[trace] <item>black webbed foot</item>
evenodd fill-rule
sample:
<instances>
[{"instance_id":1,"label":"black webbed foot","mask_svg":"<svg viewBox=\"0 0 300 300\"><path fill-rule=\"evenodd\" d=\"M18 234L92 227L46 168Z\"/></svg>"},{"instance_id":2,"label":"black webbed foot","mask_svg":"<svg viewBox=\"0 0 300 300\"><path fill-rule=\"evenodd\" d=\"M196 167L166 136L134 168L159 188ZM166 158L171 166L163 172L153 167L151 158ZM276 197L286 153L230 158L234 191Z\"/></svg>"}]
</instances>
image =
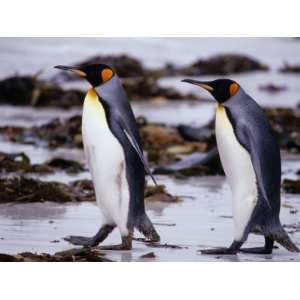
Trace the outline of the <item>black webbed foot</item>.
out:
<instances>
[{"instance_id":1,"label":"black webbed foot","mask_svg":"<svg viewBox=\"0 0 300 300\"><path fill-rule=\"evenodd\" d=\"M272 254L272 249L268 249L264 247L255 247L251 248L244 248L240 249L240 252L246 253L259 254Z\"/></svg>"},{"instance_id":2,"label":"black webbed foot","mask_svg":"<svg viewBox=\"0 0 300 300\"><path fill-rule=\"evenodd\" d=\"M201 254L212 255L233 255L237 254L238 250L224 247L225 248L219 248L211 249L201 250Z\"/></svg>"},{"instance_id":3,"label":"black webbed foot","mask_svg":"<svg viewBox=\"0 0 300 300\"><path fill-rule=\"evenodd\" d=\"M106 224L102 226L94 237L71 236L65 237L64 240L65 240L73 244L73 245L77 245L93 247L98 245L100 243L107 238L108 235L112 232L115 227L115 225L112 225Z\"/></svg>"},{"instance_id":4,"label":"black webbed foot","mask_svg":"<svg viewBox=\"0 0 300 300\"><path fill-rule=\"evenodd\" d=\"M264 247L260 247L244 248L240 249L240 251L244 253L261 254L272 254L273 249L274 245L274 240L273 238L269 236L265 236L265 245Z\"/></svg>"},{"instance_id":5,"label":"black webbed foot","mask_svg":"<svg viewBox=\"0 0 300 300\"><path fill-rule=\"evenodd\" d=\"M148 241L154 242L158 242L160 241L160 237L156 230L155 229L152 223L146 214L140 219L137 228L145 237Z\"/></svg>"},{"instance_id":6,"label":"black webbed foot","mask_svg":"<svg viewBox=\"0 0 300 300\"><path fill-rule=\"evenodd\" d=\"M122 243L118 245L107 245L99 246L98 248L101 250L118 250L116 251L125 250L131 250L132 248L132 234L127 235L129 236L122 237Z\"/></svg>"},{"instance_id":7,"label":"black webbed foot","mask_svg":"<svg viewBox=\"0 0 300 300\"><path fill-rule=\"evenodd\" d=\"M202 250L201 251L202 254L213 255L236 255L238 252L243 243L242 241L233 241L231 245L227 248L225 247L212 249Z\"/></svg>"},{"instance_id":8,"label":"black webbed foot","mask_svg":"<svg viewBox=\"0 0 300 300\"><path fill-rule=\"evenodd\" d=\"M93 247L98 245L98 243L99 242L95 241L94 237L90 237L74 236L67 236L69 237L65 237L64 240L69 242L74 245L79 245L84 246Z\"/></svg>"}]
</instances>

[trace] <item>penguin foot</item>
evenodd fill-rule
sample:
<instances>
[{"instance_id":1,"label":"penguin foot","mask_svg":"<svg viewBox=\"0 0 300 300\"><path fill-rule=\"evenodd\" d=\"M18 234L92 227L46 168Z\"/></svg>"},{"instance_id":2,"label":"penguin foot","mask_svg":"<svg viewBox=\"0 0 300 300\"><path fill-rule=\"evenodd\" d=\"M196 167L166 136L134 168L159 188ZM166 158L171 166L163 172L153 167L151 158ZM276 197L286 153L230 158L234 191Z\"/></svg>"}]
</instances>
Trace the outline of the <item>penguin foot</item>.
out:
<instances>
[{"instance_id":1,"label":"penguin foot","mask_svg":"<svg viewBox=\"0 0 300 300\"><path fill-rule=\"evenodd\" d=\"M160 237L149 218L146 214L139 220L139 223L137 227L137 228L145 237L147 240L148 241L155 242L159 242L160 241Z\"/></svg>"},{"instance_id":2,"label":"penguin foot","mask_svg":"<svg viewBox=\"0 0 300 300\"><path fill-rule=\"evenodd\" d=\"M223 247L225 248L208 249L199 251L201 252L201 254L212 255L236 255L238 251L239 250Z\"/></svg>"},{"instance_id":3,"label":"penguin foot","mask_svg":"<svg viewBox=\"0 0 300 300\"><path fill-rule=\"evenodd\" d=\"M255 247L251 248L243 248L238 251L245 253L260 254L272 254L272 249L268 249L264 247Z\"/></svg>"},{"instance_id":4,"label":"penguin foot","mask_svg":"<svg viewBox=\"0 0 300 300\"><path fill-rule=\"evenodd\" d=\"M73 236L72 236L67 236L69 237L65 237L64 240L69 242L74 245L78 245L85 246L93 247L98 245L98 242L92 237Z\"/></svg>"},{"instance_id":5,"label":"penguin foot","mask_svg":"<svg viewBox=\"0 0 300 300\"><path fill-rule=\"evenodd\" d=\"M63 239L75 245L87 246L92 247L96 246L100 243L107 238L108 235L112 232L115 227L115 225L105 224L104 225L100 227L99 231L97 232L95 236L91 237L73 236L68 236Z\"/></svg>"},{"instance_id":6,"label":"penguin foot","mask_svg":"<svg viewBox=\"0 0 300 300\"><path fill-rule=\"evenodd\" d=\"M154 230L152 230L147 237L151 243L152 242L155 243L160 242L160 237L158 233Z\"/></svg>"},{"instance_id":7,"label":"penguin foot","mask_svg":"<svg viewBox=\"0 0 300 300\"><path fill-rule=\"evenodd\" d=\"M118 245L107 245L99 246L98 249L103 250L118 250L116 251L125 250L131 250L132 248L132 236L130 233L130 235L123 237L122 238L122 243Z\"/></svg>"}]
</instances>

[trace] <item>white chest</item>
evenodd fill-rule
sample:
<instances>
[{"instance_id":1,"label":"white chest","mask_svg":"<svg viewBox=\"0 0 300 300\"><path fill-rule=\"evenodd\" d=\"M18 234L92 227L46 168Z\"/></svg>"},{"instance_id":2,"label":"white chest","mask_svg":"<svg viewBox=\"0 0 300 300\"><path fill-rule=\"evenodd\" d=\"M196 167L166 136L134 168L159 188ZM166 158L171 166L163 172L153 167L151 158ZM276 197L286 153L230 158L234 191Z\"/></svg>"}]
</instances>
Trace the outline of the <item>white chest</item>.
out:
<instances>
[{"instance_id":1,"label":"white chest","mask_svg":"<svg viewBox=\"0 0 300 300\"><path fill-rule=\"evenodd\" d=\"M127 231L126 222L128 214L129 200L129 192L126 177L126 167L124 151L120 143L110 130L107 121L105 111L96 94L93 90L90 90L85 99L84 103L82 119L82 135L85 153L92 177L95 190L97 203L104 215L106 222L118 225L122 233Z\"/></svg>"},{"instance_id":2,"label":"white chest","mask_svg":"<svg viewBox=\"0 0 300 300\"><path fill-rule=\"evenodd\" d=\"M217 144L221 160L228 182L231 188L233 199L233 214L236 227L237 235L241 235L244 228L247 224L257 201L257 191L256 178L249 153L243 148L236 138L231 124L224 108L219 105L216 114L216 122L215 124Z\"/></svg>"},{"instance_id":3,"label":"white chest","mask_svg":"<svg viewBox=\"0 0 300 300\"><path fill-rule=\"evenodd\" d=\"M117 164L124 160L124 152L121 145L111 131L108 125L104 109L96 94L91 90L87 95L84 103L82 121L82 131L83 143L89 166L93 169L90 171L94 172L94 166L97 165L96 171L100 171L99 169L113 168ZM104 177L106 172L101 172Z\"/></svg>"}]
</instances>

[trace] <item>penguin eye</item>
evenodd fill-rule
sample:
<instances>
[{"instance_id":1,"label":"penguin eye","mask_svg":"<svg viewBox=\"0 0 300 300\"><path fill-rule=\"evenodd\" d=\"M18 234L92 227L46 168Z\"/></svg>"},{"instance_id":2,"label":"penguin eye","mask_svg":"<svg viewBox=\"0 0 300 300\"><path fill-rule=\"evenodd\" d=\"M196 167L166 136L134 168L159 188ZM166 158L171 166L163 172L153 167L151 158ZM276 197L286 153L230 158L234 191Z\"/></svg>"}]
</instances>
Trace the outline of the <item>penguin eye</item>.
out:
<instances>
[{"instance_id":1,"label":"penguin eye","mask_svg":"<svg viewBox=\"0 0 300 300\"><path fill-rule=\"evenodd\" d=\"M235 95L239 89L239 87L237 83L233 83L230 85L229 92L230 90L230 95L231 97Z\"/></svg>"},{"instance_id":2,"label":"penguin eye","mask_svg":"<svg viewBox=\"0 0 300 300\"><path fill-rule=\"evenodd\" d=\"M113 71L109 69L105 68L107 69L103 69L101 73L102 81L105 82L110 79L111 79L113 75Z\"/></svg>"}]
</instances>

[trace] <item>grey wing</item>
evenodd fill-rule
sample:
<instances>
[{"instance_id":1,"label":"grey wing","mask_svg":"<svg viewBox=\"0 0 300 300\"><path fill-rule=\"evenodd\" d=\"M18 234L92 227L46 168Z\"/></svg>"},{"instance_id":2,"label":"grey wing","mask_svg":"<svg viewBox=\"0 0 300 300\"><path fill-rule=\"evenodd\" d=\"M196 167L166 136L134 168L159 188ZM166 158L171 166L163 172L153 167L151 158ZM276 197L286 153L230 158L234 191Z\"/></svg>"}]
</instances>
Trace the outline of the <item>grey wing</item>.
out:
<instances>
[{"instance_id":1,"label":"grey wing","mask_svg":"<svg viewBox=\"0 0 300 300\"><path fill-rule=\"evenodd\" d=\"M280 180L281 174L280 151L270 126L262 111L255 114L256 118L251 118L251 114L232 117L230 110L226 110L231 121L236 136L241 145L245 148L250 155L254 169L258 186L263 197L271 209L272 205L280 195Z\"/></svg>"},{"instance_id":2,"label":"grey wing","mask_svg":"<svg viewBox=\"0 0 300 300\"><path fill-rule=\"evenodd\" d=\"M104 103L106 103L110 110L113 115L118 127L124 134L126 138L135 150L140 159L143 164L146 171L151 177L154 183L157 184L153 176L143 155L143 152L141 147L141 143L134 115L130 106L128 98L119 78L115 75L112 79L108 81L104 84L100 86L96 89ZM126 115L126 118L121 117Z\"/></svg>"},{"instance_id":3,"label":"grey wing","mask_svg":"<svg viewBox=\"0 0 300 300\"><path fill-rule=\"evenodd\" d=\"M144 166L144 168L147 173L151 178L153 181L156 186L157 184L157 183L152 173L149 168L148 164L144 157L142 150L133 133L128 126L127 127L121 116L118 112L116 120L119 126L124 133L124 134L131 145L135 150Z\"/></svg>"}]
</instances>

